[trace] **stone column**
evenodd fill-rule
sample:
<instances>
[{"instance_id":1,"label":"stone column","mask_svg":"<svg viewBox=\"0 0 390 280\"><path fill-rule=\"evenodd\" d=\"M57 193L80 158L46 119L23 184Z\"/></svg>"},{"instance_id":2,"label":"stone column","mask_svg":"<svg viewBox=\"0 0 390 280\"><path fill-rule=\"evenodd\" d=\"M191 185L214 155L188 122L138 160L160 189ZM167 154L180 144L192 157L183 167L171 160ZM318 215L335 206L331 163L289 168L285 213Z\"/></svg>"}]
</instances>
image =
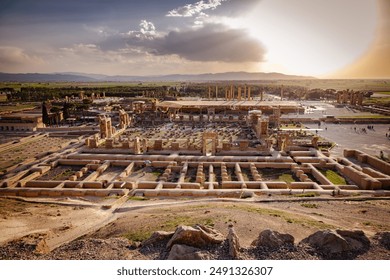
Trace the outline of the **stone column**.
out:
<instances>
[{"instance_id":1,"label":"stone column","mask_svg":"<svg viewBox=\"0 0 390 280\"><path fill-rule=\"evenodd\" d=\"M136 137L134 140L134 154L141 154L141 148L140 141L139 137Z\"/></svg>"},{"instance_id":2,"label":"stone column","mask_svg":"<svg viewBox=\"0 0 390 280\"><path fill-rule=\"evenodd\" d=\"M343 104L347 103L348 97L348 92L344 91L343 93L342 102Z\"/></svg>"},{"instance_id":3,"label":"stone column","mask_svg":"<svg viewBox=\"0 0 390 280\"><path fill-rule=\"evenodd\" d=\"M269 126L268 120L264 119L265 120L261 120L260 123L261 128L260 133L263 136L268 136L268 124Z\"/></svg>"},{"instance_id":4,"label":"stone column","mask_svg":"<svg viewBox=\"0 0 390 280\"><path fill-rule=\"evenodd\" d=\"M339 103L340 105L341 101L341 93L339 92L336 93L337 99L337 103Z\"/></svg>"},{"instance_id":5,"label":"stone column","mask_svg":"<svg viewBox=\"0 0 390 280\"><path fill-rule=\"evenodd\" d=\"M363 92L358 92L358 101L357 102L359 106L362 106L363 104L364 97Z\"/></svg>"}]
</instances>

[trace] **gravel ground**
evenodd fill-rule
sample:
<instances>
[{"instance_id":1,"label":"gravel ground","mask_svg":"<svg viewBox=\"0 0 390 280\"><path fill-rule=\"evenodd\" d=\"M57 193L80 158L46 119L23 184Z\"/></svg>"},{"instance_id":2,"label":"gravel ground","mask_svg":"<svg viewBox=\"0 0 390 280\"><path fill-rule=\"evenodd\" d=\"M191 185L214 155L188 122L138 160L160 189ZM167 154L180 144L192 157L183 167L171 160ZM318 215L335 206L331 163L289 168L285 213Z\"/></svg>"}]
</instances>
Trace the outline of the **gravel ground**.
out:
<instances>
[{"instance_id":1,"label":"gravel ground","mask_svg":"<svg viewBox=\"0 0 390 280\"><path fill-rule=\"evenodd\" d=\"M29 260L37 260L41 259L48 260L144 260L148 259L161 260L167 259L169 252L166 248L166 242L161 242L145 247L140 247L139 244L133 244L124 238L114 238L102 239L88 238L76 240L69 243L65 244L51 252L45 252L40 248L39 237L33 243L32 236L28 236L19 240L13 241L0 247L0 259ZM338 259L351 260L355 259L366 260L390 260L390 232L378 233L375 237L370 240L371 244L369 248L364 251L333 255L327 255L317 251L313 248L307 245L300 244L296 245L286 245L275 249L270 248L250 246L250 247L241 248L238 259L243 260L305 260ZM233 258L229 256L228 243L226 241L219 245L212 245L206 248L202 248L202 252L211 260L228 260Z\"/></svg>"},{"instance_id":2,"label":"gravel ground","mask_svg":"<svg viewBox=\"0 0 390 280\"><path fill-rule=\"evenodd\" d=\"M145 240L156 230L173 231L179 225L193 225L197 223L207 224L226 237L229 223L233 225L240 240L241 248L239 259L274 259L278 260L289 259L301 260L324 259L369 259L390 260L390 220L389 212L390 200L382 199L355 198L323 201L321 197L303 201L287 200L258 203L242 200L227 202L202 202L181 205L177 200L174 205L167 204L169 200L129 201L123 206L137 205L137 209L117 214L117 218L97 228L94 225L102 220L109 220L109 213L86 206L98 202L79 200L85 207L75 207L72 202L72 206L23 202L10 199L0 199L0 236L5 238L0 243L0 260L42 259L83 260L105 259L110 260L136 260L167 259L169 253L166 249L166 241L140 248L140 241ZM300 243L302 239L319 230L326 229L362 230L371 242L367 250L336 256L328 256ZM295 244L274 249L250 246L265 228L294 236ZM230 260L227 241L219 245L214 245L201 250L208 259ZM57 239L71 231L73 238L52 249L53 239ZM87 221L91 223L92 232L86 233L85 226ZM276 198L281 200L283 196Z\"/></svg>"}]
</instances>

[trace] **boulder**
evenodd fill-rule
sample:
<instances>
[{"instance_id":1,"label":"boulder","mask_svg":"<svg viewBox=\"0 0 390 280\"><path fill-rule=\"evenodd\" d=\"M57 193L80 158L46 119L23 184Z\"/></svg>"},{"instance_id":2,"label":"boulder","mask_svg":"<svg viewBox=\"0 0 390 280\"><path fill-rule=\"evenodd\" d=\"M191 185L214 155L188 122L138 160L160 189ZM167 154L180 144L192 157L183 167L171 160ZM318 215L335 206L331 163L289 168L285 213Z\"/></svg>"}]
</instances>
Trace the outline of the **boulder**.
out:
<instances>
[{"instance_id":1,"label":"boulder","mask_svg":"<svg viewBox=\"0 0 390 280\"><path fill-rule=\"evenodd\" d=\"M240 198L244 199L249 198L255 197L254 196L254 192L252 191L242 191L240 195Z\"/></svg>"},{"instance_id":2,"label":"boulder","mask_svg":"<svg viewBox=\"0 0 390 280\"><path fill-rule=\"evenodd\" d=\"M252 242L253 247L254 246L261 247L276 248L280 247L284 245L293 245L294 243L294 238L292 235L288 234L283 234L276 231L273 231L269 229L266 229L260 233L257 239Z\"/></svg>"},{"instance_id":3,"label":"boulder","mask_svg":"<svg viewBox=\"0 0 390 280\"><path fill-rule=\"evenodd\" d=\"M174 232L159 231L155 231L151 236L151 237L141 243L141 246L149 246L154 244L165 240L167 241L173 236Z\"/></svg>"},{"instance_id":4,"label":"boulder","mask_svg":"<svg viewBox=\"0 0 390 280\"><path fill-rule=\"evenodd\" d=\"M47 244L45 239L43 239L39 240L36 244L35 248L35 252L39 254L46 254L50 252L50 249L48 245Z\"/></svg>"},{"instance_id":5,"label":"boulder","mask_svg":"<svg viewBox=\"0 0 390 280\"><path fill-rule=\"evenodd\" d=\"M368 238L366 236L363 231L359 230L352 231L344 230L336 230L336 232L344 238L347 242L349 247L348 251L359 251L365 249L366 249L370 246L370 242Z\"/></svg>"},{"instance_id":6,"label":"boulder","mask_svg":"<svg viewBox=\"0 0 390 280\"><path fill-rule=\"evenodd\" d=\"M49 253L51 251L46 241L49 237L51 233L34 233L29 235L28 235L21 238L19 242L23 244L23 247L27 249L27 247L30 251L40 255Z\"/></svg>"},{"instance_id":7,"label":"boulder","mask_svg":"<svg viewBox=\"0 0 390 280\"><path fill-rule=\"evenodd\" d=\"M168 256L168 260L206 260L210 259L209 255L205 252L203 252L197 248L185 245L178 244L174 244L172 247Z\"/></svg>"},{"instance_id":8,"label":"boulder","mask_svg":"<svg viewBox=\"0 0 390 280\"><path fill-rule=\"evenodd\" d=\"M368 239L362 231L331 230L326 230L322 231L318 231L304 239L300 242L308 244L312 247L317 249L324 253L336 254L348 252L353 251L358 251L363 249L367 247L370 243Z\"/></svg>"},{"instance_id":9,"label":"boulder","mask_svg":"<svg viewBox=\"0 0 390 280\"><path fill-rule=\"evenodd\" d=\"M167 249L171 248L175 244L182 244L191 246L199 248L202 248L212 244L218 244L223 243L224 239L223 235L211 228L205 226L199 225L195 225L194 227L188 226L178 226L174 234L167 244Z\"/></svg>"},{"instance_id":10,"label":"boulder","mask_svg":"<svg viewBox=\"0 0 390 280\"><path fill-rule=\"evenodd\" d=\"M229 246L229 255L234 258L238 258L240 249L240 244L239 239L232 225L230 225L229 228L229 230L227 238Z\"/></svg>"}]
</instances>

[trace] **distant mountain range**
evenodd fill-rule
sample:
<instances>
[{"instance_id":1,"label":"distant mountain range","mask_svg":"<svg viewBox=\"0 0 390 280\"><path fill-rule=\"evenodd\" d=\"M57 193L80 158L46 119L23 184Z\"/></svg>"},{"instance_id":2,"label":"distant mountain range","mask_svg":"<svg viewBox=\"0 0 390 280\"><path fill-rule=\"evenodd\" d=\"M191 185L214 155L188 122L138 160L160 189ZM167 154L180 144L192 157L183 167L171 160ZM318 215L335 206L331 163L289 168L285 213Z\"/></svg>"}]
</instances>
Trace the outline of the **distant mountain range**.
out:
<instances>
[{"instance_id":1,"label":"distant mountain range","mask_svg":"<svg viewBox=\"0 0 390 280\"><path fill-rule=\"evenodd\" d=\"M258 73L240 72L210 73L202 74L183 74L185 75L178 74L155 76L114 76L68 72L66 73L51 73L47 74L39 73L0 73L0 82L140 82L163 81L228 81L237 80L244 81L267 80L280 80L303 79L314 79L316 77L288 75L280 73L268 73L256 72Z\"/></svg>"}]
</instances>

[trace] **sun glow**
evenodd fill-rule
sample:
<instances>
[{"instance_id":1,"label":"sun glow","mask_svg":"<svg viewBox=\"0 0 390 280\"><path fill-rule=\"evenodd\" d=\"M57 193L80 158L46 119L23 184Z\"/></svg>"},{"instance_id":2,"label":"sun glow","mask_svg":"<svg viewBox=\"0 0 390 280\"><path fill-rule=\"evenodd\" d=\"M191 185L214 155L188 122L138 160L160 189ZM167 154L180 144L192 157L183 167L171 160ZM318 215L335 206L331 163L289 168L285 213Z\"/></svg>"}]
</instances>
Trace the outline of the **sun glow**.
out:
<instances>
[{"instance_id":1,"label":"sun glow","mask_svg":"<svg viewBox=\"0 0 390 280\"><path fill-rule=\"evenodd\" d=\"M331 73L353 62L364 54L370 47L376 36L378 6L376 2L371 0L330 0L326 1L308 0L293 0L289 1L277 0L263 0L251 13L242 18L230 22L230 26L247 28L253 36L263 43L267 51L265 61L260 64L261 71L270 72L283 72L289 74L323 76ZM348 11L348 20L344 14Z\"/></svg>"}]
</instances>

